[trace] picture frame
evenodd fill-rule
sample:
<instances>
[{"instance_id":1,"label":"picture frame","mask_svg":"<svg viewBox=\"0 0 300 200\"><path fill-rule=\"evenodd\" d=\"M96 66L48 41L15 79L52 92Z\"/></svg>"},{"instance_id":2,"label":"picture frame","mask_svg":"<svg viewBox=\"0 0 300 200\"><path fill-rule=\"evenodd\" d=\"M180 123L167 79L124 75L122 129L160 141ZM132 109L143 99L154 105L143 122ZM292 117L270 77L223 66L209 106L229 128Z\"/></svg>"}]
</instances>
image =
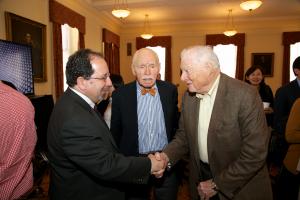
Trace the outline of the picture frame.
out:
<instances>
[{"instance_id":1,"label":"picture frame","mask_svg":"<svg viewBox=\"0 0 300 200\"><path fill-rule=\"evenodd\" d=\"M46 69L46 25L17 15L9 12L5 12L6 35L6 39L15 42L30 45L32 48L32 56L33 72L34 82L47 82Z\"/></svg>"},{"instance_id":2,"label":"picture frame","mask_svg":"<svg viewBox=\"0 0 300 200\"><path fill-rule=\"evenodd\" d=\"M264 76L267 77L271 77L273 76L274 66L274 53L252 53L252 66L253 66L257 65L262 67L264 71L263 72Z\"/></svg>"}]
</instances>

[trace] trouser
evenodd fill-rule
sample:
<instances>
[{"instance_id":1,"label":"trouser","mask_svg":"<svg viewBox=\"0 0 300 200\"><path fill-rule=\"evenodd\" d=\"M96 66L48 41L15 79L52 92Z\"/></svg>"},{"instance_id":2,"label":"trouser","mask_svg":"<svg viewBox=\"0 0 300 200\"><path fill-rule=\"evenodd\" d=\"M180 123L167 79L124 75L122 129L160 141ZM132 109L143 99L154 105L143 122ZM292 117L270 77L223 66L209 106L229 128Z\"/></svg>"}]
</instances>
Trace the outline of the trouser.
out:
<instances>
[{"instance_id":1,"label":"trouser","mask_svg":"<svg viewBox=\"0 0 300 200\"><path fill-rule=\"evenodd\" d=\"M179 180L175 171L171 170L172 171L165 171L164 175L163 177L158 179L153 176L151 176L147 185L144 185L130 184L126 186L126 199L129 200L146 200L151 199L151 196L154 195L154 199L157 200L176 200L177 198L177 194L178 190Z\"/></svg>"},{"instance_id":2,"label":"trouser","mask_svg":"<svg viewBox=\"0 0 300 200\"><path fill-rule=\"evenodd\" d=\"M296 175L287 170L285 166L283 166L279 176L275 192L278 200L284 199L293 200L297 200L300 182L300 174Z\"/></svg>"},{"instance_id":3,"label":"trouser","mask_svg":"<svg viewBox=\"0 0 300 200\"><path fill-rule=\"evenodd\" d=\"M199 181L205 181L211 179L213 179L212 172L211 172L209 164L205 163L200 160L200 167L201 173L201 177ZM218 194L210 198L210 200L219 200L219 198Z\"/></svg>"}]
</instances>

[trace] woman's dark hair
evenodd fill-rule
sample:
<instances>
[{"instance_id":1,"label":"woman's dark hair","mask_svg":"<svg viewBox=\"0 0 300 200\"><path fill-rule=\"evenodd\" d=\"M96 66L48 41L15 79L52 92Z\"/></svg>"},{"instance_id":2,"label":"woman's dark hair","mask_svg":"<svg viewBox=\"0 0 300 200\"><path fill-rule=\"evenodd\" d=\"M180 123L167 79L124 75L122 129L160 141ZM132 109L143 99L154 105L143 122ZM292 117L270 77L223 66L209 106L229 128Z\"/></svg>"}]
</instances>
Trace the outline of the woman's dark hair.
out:
<instances>
[{"instance_id":1,"label":"woman's dark hair","mask_svg":"<svg viewBox=\"0 0 300 200\"><path fill-rule=\"evenodd\" d=\"M119 88L119 87L124 85L124 82L122 76L117 74L112 74L111 73L110 78L115 89Z\"/></svg>"},{"instance_id":2,"label":"woman's dark hair","mask_svg":"<svg viewBox=\"0 0 300 200\"><path fill-rule=\"evenodd\" d=\"M292 68L293 66L293 70L295 68L300 69L300 56L298 57L294 60L293 64Z\"/></svg>"},{"instance_id":3,"label":"woman's dark hair","mask_svg":"<svg viewBox=\"0 0 300 200\"><path fill-rule=\"evenodd\" d=\"M298 75L296 74L294 69L299 69L300 71L300 56L298 57L294 60L294 61L292 66L294 74L295 74L296 77Z\"/></svg>"},{"instance_id":4,"label":"woman's dark hair","mask_svg":"<svg viewBox=\"0 0 300 200\"><path fill-rule=\"evenodd\" d=\"M264 71L262 67L258 65L256 65L251 67L246 71L244 79L244 81L250 84L251 84L249 80L247 80L247 77L251 76L249 75L251 74L258 69L262 72L263 78L259 85L265 85L264 76Z\"/></svg>"}]
</instances>

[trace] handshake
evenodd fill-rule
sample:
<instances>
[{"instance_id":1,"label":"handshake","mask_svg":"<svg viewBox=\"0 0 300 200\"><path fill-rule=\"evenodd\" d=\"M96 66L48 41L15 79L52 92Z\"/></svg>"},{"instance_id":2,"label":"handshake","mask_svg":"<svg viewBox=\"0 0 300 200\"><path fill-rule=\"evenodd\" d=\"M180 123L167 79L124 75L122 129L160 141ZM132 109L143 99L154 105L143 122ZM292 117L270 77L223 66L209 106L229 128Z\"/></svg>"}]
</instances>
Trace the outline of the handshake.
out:
<instances>
[{"instance_id":1,"label":"handshake","mask_svg":"<svg viewBox=\"0 0 300 200\"><path fill-rule=\"evenodd\" d=\"M162 153L157 152L154 154L149 154L148 157L151 161L151 174L155 176L156 178L160 178L162 177L164 172L168 166L169 160L168 156L165 153L161 152Z\"/></svg>"}]
</instances>

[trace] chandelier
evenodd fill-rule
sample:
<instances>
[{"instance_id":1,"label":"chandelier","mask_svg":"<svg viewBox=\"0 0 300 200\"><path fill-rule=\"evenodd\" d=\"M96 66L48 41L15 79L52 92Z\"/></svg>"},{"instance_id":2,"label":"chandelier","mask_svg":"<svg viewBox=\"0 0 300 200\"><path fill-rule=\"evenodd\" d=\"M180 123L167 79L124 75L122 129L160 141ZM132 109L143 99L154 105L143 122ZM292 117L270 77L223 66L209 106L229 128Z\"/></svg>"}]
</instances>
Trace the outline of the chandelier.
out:
<instances>
[{"instance_id":1,"label":"chandelier","mask_svg":"<svg viewBox=\"0 0 300 200\"><path fill-rule=\"evenodd\" d=\"M240 5L240 7L244 10L251 11L256 9L261 6L262 2L261 0L246 0L248 1L243 1Z\"/></svg>"},{"instance_id":2,"label":"chandelier","mask_svg":"<svg viewBox=\"0 0 300 200\"><path fill-rule=\"evenodd\" d=\"M122 19L128 17L130 14L130 12L127 5L127 1L125 0L115 0L115 5L113 11L112 9L112 14L116 17Z\"/></svg>"},{"instance_id":3,"label":"chandelier","mask_svg":"<svg viewBox=\"0 0 300 200\"><path fill-rule=\"evenodd\" d=\"M224 34L225 35L229 37L233 36L238 32L235 29L233 21L232 9L229 9L228 12L227 20L226 22Z\"/></svg>"},{"instance_id":4,"label":"chandelier","mask_svg":"<svg viewBox=\"0 0 300 200\"><path fill-rule=\"evenodd\" d=\"M149 19L149 15L147 14L146 13L145 18L143 32L140 36L144 39L145 39L147 40L152 38L153 37L153 33L152 35L150 25Z\"/></svg>"}]
</instances>

